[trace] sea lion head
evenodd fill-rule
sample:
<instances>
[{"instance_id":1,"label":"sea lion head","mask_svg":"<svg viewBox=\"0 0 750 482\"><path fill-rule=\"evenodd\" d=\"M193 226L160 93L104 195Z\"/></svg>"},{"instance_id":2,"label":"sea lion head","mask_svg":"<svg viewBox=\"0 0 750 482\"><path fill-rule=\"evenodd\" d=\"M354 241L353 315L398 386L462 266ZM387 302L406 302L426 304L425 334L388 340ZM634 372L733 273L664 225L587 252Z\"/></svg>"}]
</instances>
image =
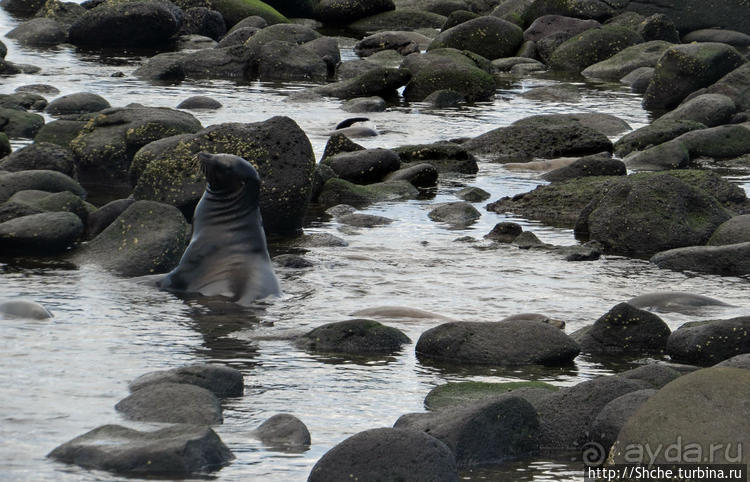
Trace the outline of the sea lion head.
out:
<instances>
[{"instance_id":1,"label":"sea lion head","mask_svg":"<svg viewBox=\"0 0 750 482\"><path fill-rule=\"evenodd\" d=\"M229 154L214 154L206 152L198 152L197 157L200 164L201 171L205 175L208 185L207 189L212 192L236 191L242 188L246 185L251 185L259 189L260 183L260 178L255 168L246 160L238 156Z\"/></svg>"}]
</instances>

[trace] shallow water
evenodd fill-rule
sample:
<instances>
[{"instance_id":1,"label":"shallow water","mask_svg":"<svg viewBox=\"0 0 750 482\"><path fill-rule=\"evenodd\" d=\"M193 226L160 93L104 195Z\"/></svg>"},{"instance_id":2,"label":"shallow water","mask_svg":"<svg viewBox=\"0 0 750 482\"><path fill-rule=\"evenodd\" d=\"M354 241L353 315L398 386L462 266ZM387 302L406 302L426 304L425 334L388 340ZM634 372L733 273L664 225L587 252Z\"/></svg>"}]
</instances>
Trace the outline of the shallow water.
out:
<instances>
[{"instance_id":1,"label":"shallow water","mask_svg":"<svg viewBox=\"0 0 750 482\"><path fill-rule=\"evenodd\" d=\"M44 322L2 320L0 333L0 480L119 480L113 475L50 462L44 456L56 446L99 425L110 423L144 426L122 421L112 406L127 395L127 382L144 372L206 361L227 363L244 371L245 396L224 401L224 424L215 429L238 458L212 476L221 481L260 480L303 481L316 461L334 444L361 430L392 425L401 414L423 410L423 398L436 384L463 380L504 381L536 379L566 386L618 369L580 357L571 369L527 368L473 370L422 364L414 357L413 342L398 355L371 360L351 360L310 355L294 347L288 338L324 323L346 319L355 309L385 305L413 306L460 320L493 321L520 312L540 312L566 321L568 333L589 324L619 302L646 292L673 290L712 295L736 306L692 315L662 314L672 328L691 320L747 314L746 279L661 271L645 261L608 256L594 262L570 263L551 252L525 251L509 246L488 250L480 239L498 222L513 219L548 243L575 244L572 232L484 211L480 202L481 220L464 230L453 230L427 219L427 212L436 203L455 200L453 192L467 185L482 187L496 198L530 190L539 183L534 174L514 173L484 162L478 175L444 179L434 199L378 204L364 211L396 219L390 226L357 230L343 228L327 218L311 219L306 232L332 233L350 242L347 248L314 248L305 255L316 267L303 271L278 270L285 296L261 310L242 310L226 304L190 302L117 278L94 267L71 269L61 265L0 265L0 298L25 297L44 303L56 317ZM191 95L208 95L222 102L224 109L193 114L206 126L223 122L257 122L275 115L289 115L306 131L319 157L327 139L326 132L347 116L337 100L302 103L287 102L287 95L306 85L191 81L165 86L151 85L129 76L142 60L139 56L109 56L63 47L41 51L18 47L11 39L2 39L9 46L8 60L42 66L42 73L3 79L0 93L11 93L17 86L42 82L57 86L63 94L89 90L106 97L114 107L134 102L172 107ZM419 105L403 105L369 116L383 135L356 141L368 147L389 147L475 135L532 114L582 111L612 113L638 127L648 122L639 97L612 85L609 90L581 82L582 102L553 105L521 99L517 94L532 87L553 84L554 80L530 79L509 82L492 103L438 111ZM307 424L314 440L310 449L299 454L273 451L252 439L249 432L271 415L281 412L293 413ZM542 459L465 472L466 480L580 480L577 464ZM413 339L440 321L389 322ZM17 22L0 11L0 30L7 32ZM476 237L477 243L455 242L462 236ZM120 70L125 78L109 77Z\"/></svg>"}]
</instances>

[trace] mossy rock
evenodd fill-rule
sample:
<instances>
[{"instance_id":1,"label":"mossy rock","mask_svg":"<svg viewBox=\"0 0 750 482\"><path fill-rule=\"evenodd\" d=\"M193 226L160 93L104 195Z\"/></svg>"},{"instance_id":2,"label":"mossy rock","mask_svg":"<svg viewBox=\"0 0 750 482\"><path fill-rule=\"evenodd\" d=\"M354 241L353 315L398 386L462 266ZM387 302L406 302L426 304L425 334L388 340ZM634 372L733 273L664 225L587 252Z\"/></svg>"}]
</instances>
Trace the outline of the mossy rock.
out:
<instances>
[{"instance_id":1,"label":"mossy rock","mask_svg":"<svg viewBox=\"0 0 750 482\"><path fill-rule=\"evenodd\" d=\"M457 50L441 48L427 53L419 62L420 66L407 85L404 91L404 98L408 101L417 102L422 101L433 92L441 90L449 90L461 94L467 102L485 101L491 99L495 95L496 84L493 76L485 70L479 67L475 61Z\"/></svg>"},{"instance_id":2,"label":"mossy rock","mask_svg":"<svg viewBox=\"0 0 750 482\"><path fill-rule=\"evenodd\" d=\"M288 23L289 21L285 16L268 4L258 0L210 0L210 8L219 11L223 16L228 29L247 17L254 16L258 16L265 19L269 25L281 23Z\"/></svg>"},{"instance_id":3,"label":"mossy rock","mask_svg":"<svg viewBox=\"0 0 750 482\"><path fill-rule=\"evenodd\" d=\"M702 88L709 86L743 64L745 60L739 52L729 45L718 43L693 43L674 46L665 51L655 66L654 75L644 96L643 107L649 110L667 110L675 107L690 94Z\"/></svg>"},{"instance_id":4,"label":"mossy rock","mask_svg":"<svg viewBox=\"0 0 750 482\"><path fill-rule=\"evenodd\" d=\"M333 178L326 181L318 198L318 203L327 208L342 204L346 204L360 208L376 202L415 199L419 194L419 190L406 180L396 181L390 181L362 186L337 178Z\"/></svg>"},{"instance_id":5,"label":"mossy rock","mask_svg":"<svg viewBox=\"0 0 750 482\"><path fill-rule=\"evenodd\" d=\"M395 10L395 3L391 0L318 0L315 6L315 14L316 18L327 24L338 25L343 25L351 23L361 19L385 12Z\"/></svg>"},{"instance_id":6,"label":"mossy rock","mask_svg":"<svg viewBox=\"0 0 750 482\"><path fill-rule=\"evenodd\" d=\"M4 132L9 138L34 138L35 136L44 125L45 121L41 115L27 112L23 110L4 108L0 108L0 131Z\"/></svg>"},{"instance_id":7,"label":"mossy rock","mask_svg":"<svg viewBox=\"0 0 750 482\"><path fill-rule=\"evenodd\" d=\"M348 29L359 34L371 34L378 31L387 30L402 30L437 29L441 28L447 18L441 15L417 9L405 8L381 13L359 20L348 25Z\"/></svg>"},{"instance_id":8,"label":"mossy rock","mask_svg":"<svg viewBox=\"0 0 750 482\"><path fill-rule=\"evenodd\" d=\"M551 392L557 390L556 386L544 382L532 381L496 383L471 381L469 382L452 382L435 387L427 395L424 402L425 407L429 410L439 410L447 407L460 406L476 401L510 393L518 389L533 389L546 390Z\"/></svg>"},{"instance_id":9,"label":"mossy rock","mask_svg":"<svg viewBox=\"0 0 750 482\"><path fill-rule=\"evenodd\" d=\"M614 145L615 154L621 158L634 151L643 150L651 146L658 145L673 139L689 131L706 128L706 126L698 122L686 120L656 120L653 123L631 132L621 137Z\"/></svg>"},{"instance_id":10,"label":"mossy rock","mask_svg":"<svg viewBox=\"0 0 750 482\"><path fill-rule=\"evenodd\" d=\"M469 50L490 60L513 56L523 42L523 32L517 25L499 18L490 16L484 16L464 22L440 33L429 46L428 50L440 48L454 48L460 50Z\"/></svg>"},{"instance_id":11,"label":"mossy rock","mask_svg":"<svg viewBox=\"0 0 750 482\"><path fill-rule=\"evenodd\" d=\"M225 153L237 155L245 159L255 166L261 178L260 207L265 229L268 234L294 234L300 229L310 196L315 165L314 155L308 137L291 118L278 116L262 122L245 124L239 123L218 124L186 136L177 136L147 145L136 154L131 169L131 176L138 179L133 194L138 199L149 199L177 206L187 217L192 218L194 208L204 191L205 179L200 172L196 156L197 152Z\"/></svg>"},{"instance_id":12,"label":"mossy rock","mask_svg":"<svg viewBox=\"0 0 750 482\"><path fill-rule=\"evenodd\" d=\"M618 81L626 75L638 68L643 67L654 67L663 53L669 48L674 45L661 39L642 43L625 48L612 56L589 66L581 72L585 77L605 80Z\"/></svg>"},{"instance_id":13,"label":"mossy rock","mask_svg":"<svg viewBox=\"0 0 750 482\"><path fill-rule=\"evenodd\" d=\"M566 41L554 50L549 60L549 64L553 69L565 71L580 72L589 66L611 57L626 48L642 42L640 35L627 28L616 26L605 26L598 28L590 29Z\"/></svg>"},{"instance_id":14,"label":"mossy rock","mask_svg":"<svg viewBox=\"0 0 750 482\"><path fill-rule=\"evenodd\" d=\"M125 184L133 157L140 148L156 140L179 134L196 132L202 128L200 122L189 113L167 108L133 107L105 109L89 121L79 135L69 144L76 158L82 184L119 186Z\"/></svg>"}]
</instances>

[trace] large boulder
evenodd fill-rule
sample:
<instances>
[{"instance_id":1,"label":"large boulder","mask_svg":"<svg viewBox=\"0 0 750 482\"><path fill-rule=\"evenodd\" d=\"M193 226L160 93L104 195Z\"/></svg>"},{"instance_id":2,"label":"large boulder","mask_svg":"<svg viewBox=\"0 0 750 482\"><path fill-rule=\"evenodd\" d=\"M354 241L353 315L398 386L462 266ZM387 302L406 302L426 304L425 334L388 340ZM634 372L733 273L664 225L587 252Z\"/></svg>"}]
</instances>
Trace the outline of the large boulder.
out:
<instances>
[{"instance_id":1,"label":"large boulder","mask_svg":"<svg viewBox=\"0 0 750 482\"><path fill-rule=\"evenodd\" d=\"M182 12L169 1L142 0L124 2L104 2L87 11L72 25L69 31L69 42L75 45L84 45L102 47L122 46L151 48L160 44L164 44L179 31L182 19Z\"/></svg>"},{"instance_id":2,"label":"large boulder","mask_svg":"<svg viewBox=\"0 0 750 482\"><path fill-rule=\"evenodd\" d=\"M561 33L569 38L592 28L602 26L598 21L589 19L587 20L559 15L545 15L535 19L523 33L524 40L537 42L548 36Z\"/></svg>"},{"instance_id":3,"label":"large boulder","mask_svg":"<svg viewBox=\"0 0 750 482\"><path fill-rule=\"evenodd\" d=\"M552 393L535 404L541 424L540 446L547 451L563 450L567 451L576 450L580 451L583 446L593 438L591 430L592 424L602 409L611 401L625 394L646 388L642 382L628 379L617 376L605 376L583 382L571 387L564 388Z\"/></svg>"},{"instance_id":4,"label":"large boulder","mask_svg":"<svg viewBox=\"0 0 750 482\"><path fill-rule=\"evenodd\" d=\"M313 51L307 47L298 45L290 42L277 40L268 42L263 44L254 60L256 64L250 76L254 78L256 70L258 79L262 81L283 81L302 80L323 82L328 74L328 67L325 61Z\"/></svg>"},{"instance_id":5,"label":"large boulder","mask_svg":"<svg viewBox=\"0 0 750 482\"><path fill-rule=\"evenodd\" d=\"M308 478L308 482L347 482L353 480L412 480L418 473L419 479L427 481L458 482L456 460L451 450L441 441L419 430L407 429L380 428L361 432L348 438L331 449L315 464Z\"/></svg>"},{"instance_id":6,"label":"large boulder","mask_svg":"<svg viewBox=\"0 0 750 482\"><path fill-rule=\"evenodd\" d=\"M177 265L188 241L187 224L179 210L171 206L151 201L138 201L126 209L118 218L96 237L73 255L73 261L82 264L90 263L97 264L124 276L138 276L169 271Z\"/></svg>"},{"instance_id":7,"label":"large boulder","mask_svg":"<svg viewBox=\"0 0 750 482\"><path fill-rule=\"evenodd\" d=\"M750 316L743 316L730 319L689 322L683 325L672 333L667 344L667 352L674 361L702 366L709 366L740 354L750 353Z\"/></svg>"},{"instance_id":8,"label":"large boulder","mask_svg":"<svg viewBox=\"0 0 750 482\"><path fill-rule=\"evenodd\" d=\"M644 96L643 107L649 110L668 110L674 108L691 93L701 88L709 86L745 62L744 58L731 46L719 43L695 43L674 46L665 51L655 66L654 75Z\"/></svg>"},{"instance_id":9,"label":"large boulder","mask_svg":"<svg viewBox=\"0 0 750 482\"><path fill-rule=\"evenodd\" d=\"M242 396L244 389L243 375L239 370L223 365L202 363L194 364L172 369L147 373L133 380L128 386L131 392L135 392L148 385L163 383L184 384L195 385L210 391L218 398Z\"/></svg>"},{"instance_id":10,"label":"large boulder","mask_svg":"<svg viewBox=\"0 0 750 482\"><path fill-rule=\"evenodd\" d=\"M686 168L689 164L691 159L690 152L685 145L677 140L673 140L648 148L643 151L632 152L624 158L624 162L631 170L646 171L657 171Z\"/></svg>"},{"instance_id":11,"label":"large boulder","mask_svg":"<svg viewBox=\"0 0 750 482\"><path fill-rule=\"evenodd\" d=\"M357 355L367 355L396 352L400 350L403 344L410 342L409 338L400 330L383 325L377 321L364 319L354 319L345 321L325 324L309 332L298 339L297 344L307 350L315 352L334 353Z\"/></svg>"},{"instance_id":12,"label":"large boulder","mask_svg":"<svg viewBox=\"0 0 750 482\"><path fill-rule=\"evenodd\" d=\"M671 43L660 40L655 40L630 46L622 50L608 58L588 66L580 73L585 77L605 80L618 81L626 75L638 68L645 67L654 67L657 63L659 59L668 48L672 47Z\"/></svg>"},{"instance_id":13,"label":"large boulder","mask_svg":"<svg viewBox=\"0 0 750 482\"><path fill-rule=\"evenodd\" d=\"M44 4L46 0L2 0L0 4L5 10L15 15L23 17L29 17L34 15Z\"/></svg>"},{"instance_id":14,"label":"large boulder","mask_svg":"<svg viewBox=\"0 0 750 482\"><path fill-rule=\"evenodd\" d=\"M468 466L495 463L536 453L539 449L539 422L536 411L529 402L520 397L509 394L486 401L480 401L459 407L450 407L434 412L407 414L400 417L393 426L398 429L407 428L421 430L442 441L452 450L459 466Z\"/></svg>"},{"instance_id":15,"label":"large boulder","mask_svg":"<svg viewBox=\"0 0 750 482\"><path fill-rule=\"evenodd\" d=\"M536 116L518 121L507 127L501 127L485 133L464 143L463 147L475 154L492 155L490 162L526 162L536 158L551 158L571 156L580 156L612 150L612 145L607 136L573 118L568 119L552 115L550 116Z\"/></svg>"},{"instance_id":16,"label":"large boulder","mask_svg":"<svg viewBox=\"0 0 750 482\"><path fill-rule=\"evenodd\" d=\"M368 1L362 0L321 0L315 4L315 17L325 23L339 25L344 25L352 23L360 19L395 9L395 5L393 0L372 0Z\"/></svg>"},{"instance_id":17,"label":"large boulder","mask_svg":"<svg viewBox=\"0 0 750 482\"><path fill-rule=\"evenodd\" d=\"M129 169L134 155L138 149L155 140L179 134L197 132L201 127L200 122L189 113L168 108L126 107L106 109L92 119L70 145L76 158L79 171L79 177L84 185L95 185L128 186L127 179Z\"/></svg>"},{"instance_id":18,"label":"large boulder","mask_svg":"<svg viewBox=\"0 0 750 482\"><path fill-rule=\"evenodd\" d=\"M517 25L493 16L484 16L465 22L441 32L430 45L428 50L443 48L454 48L460 50L468 50L491 60L498 58L514 56L523 41L523 32Z\"/></svg>"},{"instance_id":19,"label":"large boulder","mask_svg":"<svg viewBox=\"0 0 750 482\"><path fill-rule=\"evenodd\" d=\"M476 61L476 57L472 58L465 54L452 48L441 48L432 50L423 55L415 54L419 57L409 56L401 66L412 72L412 76L404 91L404 98L413 102L425 101L428 96L436 91L449 90L457 93L467 101L472 102L489 100L494 96L496 87L493 76Z\"/></svg>"},{"instance_id":20,"label":"large boulder","mask_svg":"<svg viewBox=\"0 0 750 482\"><path fill-rule=\"evenodd\" d=\"M523 320L499 322L452 322L443 324L426 331L420 336L415 349L419 358L429 360L448 361L453 363L483 365L522 365L526 364L563 365L570 363L578 354L580 350L578 344L560 330L547 324Z\"/></svg>"},{"instance_id":21,"label":"large boulder","mask_svg":"<svg viewBox=\"0 0 750 482\"><path fill-rule=\"evenodd\" d=\"M188 136L178 136L153 143L143 148L135 155L130 177L137 182L134 193L137 199L152 199L175 205L190 217L197 202L204 190L204 179L195 160L197 152L225 153L237 155L251 162L257 169L261 178L260 207L266 232L274 234L296 233L301 227L311 192L315 160L309 139L291 118L277 116L262 122L245 124L233 123L215 125Z\"/></svg>"},{"instance_id":22,"label":"large boulder","mask_svg":"<svg viewBox=\"0 0 750 482\"><path fill-rule=\"evenodd\" d=\"M210 391L195 385L176 383L158 383L146 385L133 392L127 397L116 404L115 409L129 420L166 423L185 423L199 425L207 425L218 424L223 421L222 410L219 399Z\"/></svg>"},{"instance_id":23,"label":"large boulder","mask_svg":"<svg viewBox=\"0 0 750 482\"><path fill-rule=\"evenodd\" d=\"M658 174L644 177L636 175L623 178L598 199L594 199L581 214L576 227L577 231L603 243L609 252L632 256L648 257L660 251L679 247L704 244L719 225L732 216L716 198L688 184L669 174Z\"/></svg>"},{"instance_id":24,"label":"large boulder","mask_svg":"<svg viewBox=\"0 0 750 482\"><path fill-rule=\"evenodd\" d=\"M627 303L620 303L601 317L591 326L577 331L571 335L578 343L583 351L591 353L622 353L630 355L637 355L643 353L660 353L664 351L671 331L666 323L656 315L644 310L639 309Z\"/></svg>"},{"instance_id":25,"label":"large boulder","mask_svg":"<svg viewBox=\"0 0 750 482\"><path fill-rule=\"evenodd\" d=\"M19 256L26 256L30 255L47 256L58 254L68 249L83 234L84 226L80 218L75 213L67 212L44 212L15 218L0 224L0 249L4 255Z\"/></svg>"},{"instance_id":26,"label":"large boulder","mask_svg":"<svg viewBox=\"0 0 750 482\"><path fill-rule=\"evenodd\" d=\"M610 453L609 461L615 463L645 464L706 463L721 464L734 463L749 464L750 454L741 449L750 443L750 415L745 395L750 391L750 371L732 367L713 367L686 374L667 385L652 396L630 417L620 431ZM657 452L656 447L664 448Z\"/></svg>"},{"instance_id":27,"label":"large boulder","mask_svg":"<svg viewBox=\"0 0 750 482\"><path fill-rule=\"evenodd\" d=\"M732 159L750 153L750 125L744 124L735 124L731 125L722 125L710 128L686 132L674 140L681 143L688 149L692 158L707 157L715 159Z\"/></svg>"},{"instance_id":28,"label":"large boulder","mask_svg":"<svg viewBox=\"0 0 750 482\"><path fill-rule=\"evenodd\" d=\"M549 59L549 64L553 69L566 71L579 72L592 65L607 59L628 47L641 43L643 39L636 32L624 27L606 25L600 28L589 29L580 34L567 40L554 50Z\"/></svg>"},{"instance_id":29,"label":"large boulder","mask_svg":"<svg viewBox=\"0 0 750 482\"><path fill-rule=\"evenodd\" d=\"M70 150L51 143L40 142L31 144L15 151L0 161L0 170L11 172L15 172L27 170L48 170L60 172L72 178L77 177L77 171L74 158Z\"/></svg>"},{"instance_id":30,"label":"large boulder","mask_svg":"<svg viewBox=\"0 0 750 482\"><path fill-rule=\"evenodd\" d=\"M102 470L138 476L153 475L173 476L177 474L186 475L219 469L234 457L212 429L202 426L181 424L174 425L151 432L143 432L116 425L104 425L61 445L48 454L48 457L61 462L79 465L85 468Z\"/></svg>"},{"instance_id":31,"label":"large boulder","mask_svg":"<svg viewBox=\"0 0 750 482\"><path fill-rule=\"evenodd\" d=\"M625 164L621 161L616 159L612 159L610 152L606 152L589 156L585 156L573 162L572 164L555 169L542 175L542 179L552 182L558 182L573 178L597 176L623 176L627 174L627 170Z\"/></svg>"}]
</instances>

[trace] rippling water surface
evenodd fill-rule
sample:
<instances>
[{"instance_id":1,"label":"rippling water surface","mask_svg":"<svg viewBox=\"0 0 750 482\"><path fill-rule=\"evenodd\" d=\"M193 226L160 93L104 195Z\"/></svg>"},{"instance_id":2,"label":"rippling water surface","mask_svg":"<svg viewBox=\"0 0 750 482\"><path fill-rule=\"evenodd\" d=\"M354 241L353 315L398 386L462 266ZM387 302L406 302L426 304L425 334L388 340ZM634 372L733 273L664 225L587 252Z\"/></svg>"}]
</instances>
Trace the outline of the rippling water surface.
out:
<instances>
[{"instance_id":1,"label":"rippling water surface","mask_svg":"<svg viewBox=\"0 0 750 482\"><path fill-rule=\"evenodd\" d=\"M127 395L127 382L144 372L206 361L226 363L244 371L245 396L224 401L224 424L215 429L238 458L212 476L221 481L259 480L303 481L319 457L335 444L361 430L392 425L402 413L423 411L423 398L436 384L464 380L506 381L536 379L567 386L614 370L582 357L569 369L516 368L478 371L425 365L415 359L412 342L398 355L371 360L350 360L310 355L294 347L288 339L323 323L343 320L356 309L386 305L418 307L460 320L494 321L520 312L540 312L568 322L568 333L594 321L614 305L642 293L665 290L689 291L717 297L737 306L693 315L663 314L672 329L689 320L745 315L747 280L661 271L645 261L608 256L594 262L570 263L551 252L523 251L511 246L483 250L482 236L501 220L514 220L550 244L575 244L572 232L484 211L476 225L455 231L426 218L432 204L455 200L453 192L467 185L482 187L496 198L530 190L539 183L535 175L508 172L501 166L482 163L478 175L444 179L434 199L378 204L365 211L397 220L389 226L360 230L344 229L329 218L311 219L307 231L336 234L350 243L346 248L313 248L306 255L316 267L305 271L278 270L285 296L261 310L243 310L224 304L202 304L139 286L90 266L76 269L56 264L19 265L0 264L0 298L25 297L44 303L56 316L51 322L3 320L0 329L0 480L118 480L113 475L50 462L44 456L59 444L104 423L144 426L122 421L112 406ZM257 122L278 114L291 117L306 131L319 157L327 139L326 132L347 116L337 100L297 103L287 101L288 94L306 85L190 81L164 87L143 82L129 75L144 58L135 55L114 57L66 46L47 50L26 49L7 39L9 61L42 66L42 73L2 79L0 93L10 93L20 85L48 82L65 94L82 91L98 92L115 107L134 102L171 108L190 95L210 95L225 105L221 110L194 114L205 126L223 122ZM575 104L551 104L526 100L517 95L532 87L553 84L552 79L509 80L492 103L439 111L420 105L404 105L369 115L383 135L360 142L367 147L389 147L476 135L532 114L560 112L606 112L623 118L635 128L649 122L638 97L620 88L580 84L584 98ZM310 449L299 454L269 450L248 433L272 414L292 412L308 425L313 441ZM533 460L464 473L466 480L574 480L578 466L559 461ZM388 322L416 341L421 333L440 322L422 320L414 322ZM0 29L7 33L17 22L0 11ZM462 236L476 237L477 243L455 242ZM343 43L343 57L353 58L348 44ZM109 77L123 71L125 78Z\"/></svg>"}]
</instances>

